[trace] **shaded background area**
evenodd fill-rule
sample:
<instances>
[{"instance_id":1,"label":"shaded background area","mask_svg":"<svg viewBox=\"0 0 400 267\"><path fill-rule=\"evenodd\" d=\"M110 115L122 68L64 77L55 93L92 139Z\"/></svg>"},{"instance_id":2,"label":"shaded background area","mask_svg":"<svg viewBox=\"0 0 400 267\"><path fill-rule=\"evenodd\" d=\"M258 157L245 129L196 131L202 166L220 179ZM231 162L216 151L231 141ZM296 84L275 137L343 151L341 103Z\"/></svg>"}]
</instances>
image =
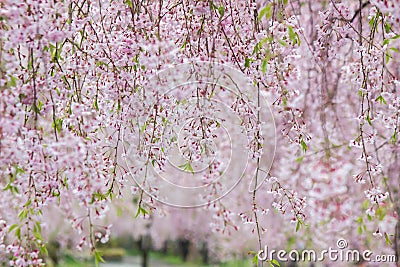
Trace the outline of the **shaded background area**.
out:
<instances>
[{"instance_id":1,"label":"shaded background area","mask_svg":"<svg viewBox=\"0 0 400 267\"><path fill-rule=\"evenodd\" d=\"M152 246L151 241L147 236L136 240L130 236L122 236L111 239L110 242L99 248L103 255L104 263L100 263L100 267L150 267L195 266L218 266L227 267L252 266L250 256L246 254L240 255L235 259L221 261L208 249L207 242L198 242L197 244L187 239L181 238L181 239L165 241L161 249L156 249ZM78 253L72 250L62 250L56 241L52 241L48 246L49 256L46 261L47 266L72 267L95 266L95 262L92 256L88 253Z\"/></svg>"}]
</instances>

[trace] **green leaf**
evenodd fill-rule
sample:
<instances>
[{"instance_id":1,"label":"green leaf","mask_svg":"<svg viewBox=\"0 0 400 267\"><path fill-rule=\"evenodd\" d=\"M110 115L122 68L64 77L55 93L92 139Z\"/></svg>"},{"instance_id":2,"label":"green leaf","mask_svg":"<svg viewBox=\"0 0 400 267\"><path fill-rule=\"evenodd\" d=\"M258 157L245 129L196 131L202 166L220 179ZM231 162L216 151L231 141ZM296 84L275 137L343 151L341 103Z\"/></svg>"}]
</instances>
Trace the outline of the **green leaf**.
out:
<instances>
[{"instance_id":1,"label":"green leaf","mask_svg":"<svg viewBox=\"0 0 400 267\"><path fill-rule=\"evenodd\" d=\"M260 49L260 43L256 43L256 45L254 47L252 54L253 55L258 53Z\"/></svg>"},{"instance_id":2,"label":"green leaf","mask_svg":"<svg viewBox=\"0 0 400 267\"><path fill-rule=\"evenodd\" d=\"M56 48L53 44L50 44L50 50L51 58L54 59L55 58L55 54Z\"/></svg>"},{"instance_id":3,"label":"green leaf","mask_svg":"<svg viewBox=\"0 0 400 267\"><path fill-rule=\"evenodd\" d=\"M39 246L39 251L44 255L48 255L48 251L45 245L41 245L43 246Z\"/></svg>"},{"instance_id":4,"label":"green leaf","mask_svg":"<svg viewBox=\"0 0 400 267\"><path fill-rule=\"evenodd\" d=\"M44 103L39 100L37 102L37 107L39 110L40 111L41 111L44 105Z\"/></svg>"},{"instance_id":5,"label":"green leaf","mask_svg":"<svg viewBox=\"0 0 400 267\"><path fill-rule=\"evenodd\" d=\"M17 165L15 165L15 175L21 174L25 173L25 170Z\"/></svg>"},{"instance_id":6,"label":"green leaf","mask_svg":"<svg viewBox=\"0 0 400 267\"><path fill-rule=\"evenodd\" d=\"M289 38L292 42L294 46L295 45L298 44L296 45L300 46L300 42L301 42L299 37L297 33L294 31L293 27L289 26L288 27Z\"/></svg>"},{"instance_id":7,"label":"green leaf","mask_svg":"<svg viewBox=\"0 0 400 267\"><path fill-rule=\"evenodd\" d=\"M396 144L397 140L397 131L394 131L393 135L391 136L390 141L393 145Z\"/></svg>"},{"instance_id":8,"label":"green leaf","mask_svg":"<svg viewBox=\"0 0 400 267\"><path fill-rule=\"evenodd\" d=\"M61 132L62 128L63 120L60 118L56 119L52 124L52 126L55 130L56 129L57 132Z\"/></svg>"},{"instance_id":9,"label":"green leaf","mask_svg":"<svg viewBox=\"0 0 400 267\"><path fill-rule=\"evenodd\" d=\"M95 250L94 253L96 267L99 266L99 262L103 262L103 263L105 262L102 256L104 254L101 251L97 250Z\"/></svg>"},{"instance_id":10,"label":"green leaf","mask_svg":"<svg viewBox=\"0 0 400 267\"><path fill-rule=\"evenodd\" d=\"M135 218L137 218L141 213L144 217L146 214L149 214L149 212L145 210L145 209L140 206L142 205L139 205L138 208L136 215L135 213Z\"/></svg>"},{"instance_id":11,"label":"green leaf","mask_svg":"<svg viewBox=\"0 0 400 267\"><path fill-rule=\"evenodd\" d=\"M145 122L143 126L142 125L141 129L142 134L145 130L147 126L147 122Z\"/></svg>"},{"instance_id":12,"label":"green leaf","mask_svg":"<svg viewBox=\"0 0 400 267\"><path fill-rule=\"evenodd\" d=\"M17 85L17 80L19 79L15 78L17 77L11 76L9 81L7 82L6 86L9 87L16 87Z\"/></svg>"},{"instance_id":13,"label":"green leaf","mask_svg":"<svg viewBox=\"0 0 400 267\"><path fill-rule=\"evenodd\" d=\"M284 40L280 39L279 38L278 43L285 47L289 46L288 45Z\"/></svg>"},{"instance_id":14,"label":"green leaf","mask_svg":"<svg viewBox=\"0 0 400 267\"><path fill-rule=\"evenodd\" d=\"M252 250L248 252L248 255L254 255L258 252Z\"/></svg>"},{"instance_id":15,"label":"green leaf","mask_svg":"<svg viewBox=\"0 0 400 267\"><path fill-rule=\"evenodd\" d=\"M36 104L36 103L35 101L32 105L32 109L35 113L40 114L40 110Z\"/></svg>"},{"instance_id":16,"label":"green leaf","mask_svg":"<svg viewBox=\"0 0 400 267\"><path fill-rule=\"evenodd\" d=\"M17 227L15 233L15 235L20 241L21 237L21 228L19 227Z\"/></svg>"},{"instance_id":17,"label":"green leaf","mask_svg":"<svg viewBox=\"0 0 400 267\"><path fill-rule=\"evenodd\" d=\"M9 234L10 233L15 229L20 226L18 224L14 224L10 226L8 230Z\"/></svg>"},{"instance_id":18,"label":"green leaf","mask_svg":"<svg viewBox=\"0 0 400 267\"><path fill-rule=\"evenodd\" d=\"M30 206L30 205L32 202L30 198L24 205L23 207L27 207Z\"/></svg>"},{"instance_id":19,"label":"green leaf","mask_svg":"<svg viewBox=\"0 0 400 267\"><path fill-rule=\"evenodd\" d=\"M384 234L387 246L388 245L392 245L392 241L390 239L389 235L385 232Z\"/></svg>"},{"instance_id":20,"label":"green leaf","mask_svg":"<svg viewBox=\"0 0 400 267\"><path fill-rule=\"evenodd\" d=\"M121 207L119 206L117 206L116 209L116 213L117 217L121 217L123 215L123 211Z\"/></svg>"},{"instance_id":21,"label":"green leaf","mask_svg":"<svg viewBox=\"0 0 400 267\"><path fill-rule=\"evenodd\" d=\"M258 260L258 254L255 254L252 259L252 263L257 266L258 266L258 262L259 258Z\"/></svg>"},{"instance_id":22,"label":"green leaf","mask_svg":"<svg viewBox=\"0 0 400 267\"><path fill-rule=\"evenodd\" d=\"M261 20L264 16L268 19L270 19L272 16L272 3L269 3L269 4L265 6L265 7L261 9L258 15L258 20Z\"/></svg>"},{"instance_id":23,"label":"green leaf","mask_svg":"<svg viewBox=\"0 0 400 267\"><path fill-rule=\"evenodd\" d=\"M24 209L20 211L18 215L18 219L19 217L21 221L26 218L27 218L28 212L28 210L26 209Z\"/></svg>"},{"instance_id":24,"label":"green leaf","mask_svg":"<svg viewBox=\"0 0 400 267\"><path fill-rule=\"evenodd\" d=\"M379 95L375 100L375 101L379 101L381 105L382 104L385 104L386 106L387 103L385 99L384 99L382 95Z\"/></svg>"},{"instance_id":25,"label":"green leaf","mask_svg":"<svg viewBox=\"0 0 400 267\"><path fill-rule=\"evenodd\" d=\"M391 28L391 25L389 23L385 23L385 29L386 33L389 33Z\"/></svg>"},{"instance_id":26,"label":"green leaf","mask_svg":"<svg viewBox=\"0 0 400 267\"><path fill-rule=\"evenodd\" d=\"M288 27L289 39L293 41L294 43L296 40L296 34L293 29L293 27L289 26Z\"/></svg>"},{"instance_id":27,"label":"green leaf","mask_svg":"<svg viewBox=\"0 0 400 267\"><path fill-rule=\"evenodd\" d=\"M50 44L50 49L51 59L54 61L58 61L62 58L61 57L62 44L61 47L58 47L57 42L56 45Z\"/></svg>"},{"instance_id":28,"label":"green leaf","mask_svg":"<svg viewBox=\"0 0 400 267\"><path fill-rule=\"evenodd\" d=\"M107 66L108 66L108 64L103 62L104 61L97 61L96 64L97 67L104 66L102 65Z\"/></svg>"},{"instance_id":29,"label":"green leaf","mask_svg":"<svg viewBox=\"0 0 400 267\"><path fill-rule=\"evenodd\" d=\"M366 118L366 119L368 123L368 124L372 126L372 122L370 117L369 114L368 114Z\"/></svg>"},{"instance_id":30,"label":"green leaf","mask_svg":"<svg viewBox=\"0 0 400 267\"><path fill-rule=\"evenodd\" d=\"M261 69L263 74L265 74L267 67L269 59L270 58L265 58L262 62Z\"/></svg>"},{"instance_id":31,"label":"green leaf","mask_svg":"<svg viewBox=\"0 0 400 267\"><path fill-rule=\"evenodd\" d=\"M373 28L375 20L375 17L373 17L369 20L369 24L370 28Z\"/></svg>"},{"instance_id":32,"label":"green leaf","mask_svg":"<svg viewBox=\"0 0 400 267\"><path fill-rule=\"evenodd\" d=\"M385 39L383 42L383 46L389 44L389 39Z\"/></svg>"},{"instance_id":33,"label":"green leaf","mask_svg":"<svg viewBox=\"0 0 400 267\"><path fill-rule=\"evenodd\" d=\"M41 231L42 227L41 229L41 224L38 220L34 225L34 231L41 232Z\"/></svg>"},{"instance_id":34,"label":"green leaf","mask_svg":"<svg viewBox=\"0 0 400 267\"><path fill-rule=\"evenodd\" d=\"M367 198L362 204L362 209L364 210L368 209L370 205L370 202ZM356 138L357 142L360 142L361 138L360 140L360 136Z\"/></svg>"},{"instance_id":35,"label":"green leaf","mask_svg":"<svg viewBox=\"0 0 400 267\"><path fill-rule=\"evenodd\" d=\"M273 266L277 266L280 267L280 263L275 259L272 259L271 262L273 265Z\"/></svg>"},{"instance_id":36,"label":"green leaf","mask_svg":"<svg viewBox=\"0 0 400 267\"><path fill-rule=\"evenodd\" d=\"M194 171L191 165L190 161L186 162L186 163L179 166L178 167L182 169L184 171L190 171L193 175L194 173Z\"/></svg>"},{"instance_id":37,"label":"green leaf","mask_svg":"<svg viewBox=\"0 0 400 267\"><path fill-rule=\"evenodd\" d=\"M250 59L246 57L245 60L244 68L245 66L245 68L249 68L250 67L251 59Z\"/></svg>"},{"instance_id":38,"label":"green leaf","mask_svg":"<svg viewBox=\"0 0 400 267\"><path fill-rule=\"evenodd\" d=\"M225 7L221 4L219 8L218 6L218 14L219 12L221 19L224 15L225 11Z\"/></svg>"},{"instance_id":39,"label":"green leaf","mask_svg":"<svg viewBox=\"0 0 400 267\"><path fill-rule=\"evenodd\" d=\"M93 106L96 110L97 112L99 109L98 104L98 100L96 96L94 100Z\"/></svg>"},{"instance_id":40,"label":"green leaf","mask_svg":"<svg viewBox=\"0 0 400 267\"><path fill-rule=\"evenodd\" d=\"M306 153L306 152L308 149L308 147L304 140L305 139L301 139L301 146L304 153Z\"/></svg>"},{"instance_id":41,"label":"green leaf","mask_svg":"<svg viewBox=\"0 0 400 267\"><path fill-rule=\"evenodd\" d=\"M185 48L187 44L186 38L181 47L181 49L185 49Z\"/></svg>"},{"instance_id":42,"label":"green leaf","mask_svg":"<svg viewBox=\"0 0 400 267\"><path fill-rule=\"evenodd\" d=\"M283 96L282 98L283 106L286 107L287 105L287 98Z\"/></svg>"},{"instance_id":43,"label":"green leaf","mask_svg":"<svg viewBox=\"0 0 400 267\"><path fill-rule=\"evenodd\" d=\"M212 2L210 4L211 6L211 10L216 10L219 8L214 4L216 3Z\"/></svg>"},{"instance_id":44,"label":"green leaf","mask_svg":"<svg viewBox=\"0 0 400 267\"><path fill-rule=\"evenodd\" d=\"M379 220L382 221L385 217L387 212L386 211L384 208L380 206L380 208L379 206L376 210L376 214Z\"/></svg>"},{"instance_id":45,"label":"green leaf","mask_svg":"<svg viewBox=\"0 0 400 267\"><path fill-rule=\"evenodd\" d=\"M131 0L125 0L125 4L129 6L127 7L133 8L133 5Z\"/></svg>"},{"instance_id":46,"label":"green leaf","mask_svg":"<svg viewBox=\"0 0 400 267\"><path fill-rule=\"evenodd\" d=\"M302 221L298 220L296 226L296 232L298 232L300 228L302 223L300 222Z\"/></svg>"},{"instance_id":47,"label":"green leaf","mask_svg":"<svg viewBox=\"0 0 400 267\"><path fill-rule=\"evenodd\" d=\"M391 57L391 55L387 50L385 54L385 59L386 63L388 63Z\"/></svg>"},{"instance_id":48,"label":"green leaf","mask_svg":"<svg viewBox=\"0 0 400 267\"><path fill-rule=\"evenodd\" d=\"M34 232L33 234L36 239L39 240L43 240L41 233L37 232Z\"/></svg>"}]
</instances>

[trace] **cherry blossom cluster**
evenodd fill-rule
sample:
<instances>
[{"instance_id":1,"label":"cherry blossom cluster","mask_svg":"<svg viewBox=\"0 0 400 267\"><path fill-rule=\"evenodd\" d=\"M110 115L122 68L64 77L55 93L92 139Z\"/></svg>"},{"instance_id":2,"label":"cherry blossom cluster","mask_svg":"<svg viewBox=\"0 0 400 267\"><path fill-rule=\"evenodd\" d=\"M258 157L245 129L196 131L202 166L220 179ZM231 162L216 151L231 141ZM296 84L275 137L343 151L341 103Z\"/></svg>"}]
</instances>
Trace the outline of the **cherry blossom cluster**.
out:
<instances>
[{"instance_id":1,"label":"cherry blossom cluster","mask_svg":"<svg viewBox=\"0 0 400 267\"><path fill-rule=\"evenodd\" d=\"M210 241L221 233L229 233L253 240L259 247L267 243L282 243L295 238L298 245L306 242L321 247L332 241L334 234L344 232L359 246L380 247L367 238L360 243L358 234L385 236L386 243L400 243L395 227L399 219L398 209L399 203L400 111L399 80L400 2L396 0L349 1L239 0L192 1L186 0L137 1L133 0L96 1L83 0L56 2L47 0L23 2L4 0L0 5L0 262L13 266L42 266L46 255L46 243L57 228L51 217L61 217L73 230L64 243L98 254L97 245L109 241L111 231L108 218L113 216L115 202L120 204L141 228L151 221L153 234L162 242L169 235L182 235L183 229L165 229L162 220L169 216L172 225L184 225L196 234L193 220L206 221L213 231L199 227L198 233ZM157 202L164 193L158 182L173 172L173 183L181 179L170 168L176 155L185 160L184 165L176 164L177 170L195 177L199 165L206 164L200 183L208 188L192 198L204 200L207 207L190 215L166 207ZM229 95L230 89L219 86L216 77L198 77L199 73L169 73L168 77L156 76L159 71L197 60L220 63L236 69L248 78L254 89L251 96L239 93ZM265 99L271 104L276 126L276 154L268 150L271 140L262 120L261 99ZM252 158L246 170L238 175L242 181L224 199L223 173L248 159ZM237 123L245 137L248 153L229 151L231 139L223 133L229 123ZM287 220L312 229L312 238L296 235ZM282 218L267 212L271 206L279 212L290 215ZM185 83L189 75L208 82ZM270 170L263 157L275 161ZM232 243L221 241L227 251ZM232 112L233 116L218 116L224 112ZM235 249L248 247L242 242ZM113 231L124 227L113 225ZM63 216L51 216L56 211ZM166 233L157 235L157 229ZM245 231L254 233L250 238Z\"/></svg>"}]
</instances>

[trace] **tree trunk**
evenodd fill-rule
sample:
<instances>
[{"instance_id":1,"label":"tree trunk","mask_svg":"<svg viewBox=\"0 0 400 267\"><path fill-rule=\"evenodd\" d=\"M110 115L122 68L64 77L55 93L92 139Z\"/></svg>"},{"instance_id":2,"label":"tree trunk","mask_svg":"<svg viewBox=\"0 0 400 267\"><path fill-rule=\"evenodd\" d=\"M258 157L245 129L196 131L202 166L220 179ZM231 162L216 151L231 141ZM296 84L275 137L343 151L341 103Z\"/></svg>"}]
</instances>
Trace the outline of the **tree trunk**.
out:
<instances>
[{"instance_id":1,"label":"tree trunk","mask_svg":"<svg viewBox=\"0 0 400 267\"><path fill-rule=\"evenodd\" d=\"M400 267L400 260L399 262L400 256L400 218L398 218L398 219L395 230L394 242L394 246L396 261L396 266ZM400 214L400 209L398 209L397 211L398 217Z\"/></svg>"},{"instance_id":2,"label":"tree trunk","mask_svg":"<svg viewBox=\"0 0 400 267\"><path fill-rule=\"evenodd\" d=\"M148 252L147 250L143 250L142 253L142 262L141 266L144 267L148 267Z\"/></svg>"},{"instance_id":3,"label":"tree trunk","mask_svg":"<svg viewBox=\"0 0 400 267\"><path fill-rule=\"evenodd\" d=\"M201 254L203 264L209 265L207 264L209 264L209 255L208 246L207 242L203 242L202 245L200 252Z\"/></svg>"}]
</instances>

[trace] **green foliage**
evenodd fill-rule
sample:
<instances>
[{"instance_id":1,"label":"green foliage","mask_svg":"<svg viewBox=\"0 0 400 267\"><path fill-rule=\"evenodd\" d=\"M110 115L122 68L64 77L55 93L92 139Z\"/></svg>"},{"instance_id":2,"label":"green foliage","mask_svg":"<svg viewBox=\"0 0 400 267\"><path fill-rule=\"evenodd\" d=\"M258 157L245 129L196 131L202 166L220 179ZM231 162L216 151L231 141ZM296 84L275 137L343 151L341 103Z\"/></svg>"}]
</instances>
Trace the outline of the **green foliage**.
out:
<instances>
[{"instance_id":1,"label":"green foliage","mask_svg":"<svg viewBox=\"0 0 400 267\"><path fill-rule=\"evenodd\" d=\"M133 5L131 0L125 0L124 2L129 8L133 8Z\"/></svg>"},{"instance_id":2,"label":"green foliage","mask_svg":"<svg viewBox=\"0 0 400 267\"><path fill-rule=\"evenodd\" d=\"M277 39L278 43L284 47L287 47L288 45L286 41L282 39L278 39L278 41Z\"/></svg>"},{"instance_id":3,"label":"green foliage","mask_svg":"<svg viewBox=\"0 0 400 267\"><path fill-rule=\"evenodd\" d=\"M21 238L21 229L19 225L18 224L14 224L10 226L8 231L11 233L11 232L15 230L15 235L18 239L19 241Z\"/></svg>"},{"instance_id":4,"label":"green foliage","mask_svg":"<svg viewBox=\"0 0 400 267\"><path fill-rule=\"evenodd\" d=\"M220 6L217 6L214 2L210 2L211 9L212 11L216 10L219 14L221 19L224 16L225 12L225 8L222 4L221 2Z\"/></svg>"},{"instance_id":5,"label":"green foliage","mask_svg":"<svg viewBox=\"0 0 400 267\"><path fill-rule=\"evenodd\" d=\"M98 267L100 262L104 262L103 263L105 262L102 256L103 254L103 252L98 250L94 250L94 254L95 262L96 267Z\"/></svg>"},{"instance_id":6,"label":"green foliage","mask_svg":"<svg viewBox=\"0 0 400 267\"><path fill-rule=\"evenodd\" d=\"M280 263L275 259L273 259L269 262L271 267L276 267L276 266L280 267Z\"/></svg>"},{"instance_id":7,"label":"green foliage","mask_svg":"<svg viewBox=\"0 0 400 267\"><path fill-rule=\"evenodd\" d=\"M258 255L256 252L255 254L252 258L252 263L256 266L258 266L259 261L258 256Z\"/></svg>"},{"instance_id":8,"label":"green foliage","mask_svg":"<svg viewBox=\"0 0 400 267\"><path fill-rule=\"evenodd\" d=\"M296 45L300 46L301 42L299 35L294 31L293 27L289 26L288 27L289 39L291 40L292 44L292 45Z\"/></svg>"},{"instance_id":9,"label":"green foliage","mask_svg":"<svg viewBox=\"0 0 400 267\"><path fill-rule=\"evenodd\" d=\"M89 203L94 203L96 201L102 201L108 199L106 198L110 198L111 201L113 198L112 187L108 189L106 193L97 192L92 194L91 202Z\"/></svg>"},{"instance_id":10,"label":"green foliage","mask_svg":"<svg viewBox=\"0 0 400 267\"><path fill-rule=\"evenodd\" d=\"M304 157L305 156L301 156L299 157L294 161L300 163L303 161Z\"/></svg>"},{"instance_id":11,"label":"green foliage","mask_svg":"<svg viewBox=\"0 0 400 267\"><path fill-rule=\"evenodd\" d=\"M301 147L304 153L306 153L306 152L308 149L308 147L304 140L305 139L301 139L301 143L300 141Z\"/></svg>"},{"instance_id":12,"label":"green foliage","mask_svg":"<svg viewBox=\"0 0 400 267\"><path fill-rule=\"evenodd\" d=\"M40 114L41 111L43 107L43 103L39 100L36 102L35 100L32 105L32 109L36 114Z\"/></svg>"},{"instance_id":13,"label":"green foliage","mask_svg":"<svg viewBox=\"0 0 400 267\"><path fill-rule=\"evenodd\" d=\"M363 217L360 216L360 217L356 219L356 223L358 224L357 233L361 235L362 233L367 231L366 224L364 222Z\"/></svg>"},{"instance_id":14,"label":"green foliage","mask_svg":"<svg viewBox=\"0 0 400 267\"><path fill-rule=\"evenodd\" d=\"M11 174L8 182L4 188L3 187L3 191L9 191L13 194L18 194L19 192L18 188L14 183L18 175L25 173L24 169L23 169L17 165L14 165L15 171Z\"/></svg>"},{"instance_id":15,"label":"green foliage","mask_svg":"<svg viewBox=\"0 0 400 267\"><path fill-rule=\"evenodd\" d=\"M385 207L381 206L379 206L376 210L375 214L381 222L384 219L387 213L387 211Z\"/></svg>"},{"instance_id":16,"label":"green foliage","mask_svg":"<svg viewBox=\"0 0 400 267\"><path fill-rule=\"evenodd\" d=\"M16 87L17 85L17 80L19 79L14 76L11 76L9 81L7 82L6 86L9 87Z\"/></svg>"},{"instance_id":17,"label":"green foliage","mask_svg":"<svg viewBox=\"0 0 400 267\"><path fill-rule=\"evenodd\" d=\"M137 218L141 213L144 217L146 214L149 214L149 211L145 210L140 204L138 207L137 213L136 211L135 218Z\"/></svg>"},{"instance_id":18,"label":"green foliage","mask_svg":"<svg viewBox=\"0 0 400 267\"><path fill-rule=\"evenodd\" d=\"M59 48L57 43L56 45L50 44L50 52L52 60L56 62L62 60L61 56L62 44Z\"/></svg>"},{"instance_id":19,"label":"green foliage","mask_svg":"<svg viewBox=\"0 0 400 267\"><path fill-rule=\"evenodd\" d=\"M384 233L386 244L390 246L393 244L388 234L386 232Z\"/></svg>"},{"instance_id":20,"label":"green foliage","mask_svg":"<svg viewBox=\"0 0 400 267\"><path fill-rule=\"evenodd\" d=\"M366 119L368 123L368 124L372 126L372 122L369 114L367 114Z\"/></svg>"},{"instance_id":21,"label":"green foliage","mask_svg":"<svg viewBox=\"0 0 400 267\"><path fill-rule=\"evenodd\" d=\"M218 8L218 14L219 12L221 19L224 15L225 11L225 7L221 4Z\"/></svg>"},{"instance_id":22,"label":"green foliage","mask_svg":"<svg viewBox=\"0 0 400 267\"><path fill-rule=\"evenodd\" d=\"M258 20L260 21L264 17L268 19L270 19L272 16L272 4L274 3L269 3L269 4L265 6L265 7L261 9L258 15Z\"/></svg>"},{"instance_id":23,"label":"green foliage","mask_svg":"<svg viewBox=\"0 0 400 267\"><path fill-rule=\"evenodd\" d=\"M245 60L244 68L245 66L245 68L249 68L250 66L250 64L253 60L249 58L246 57Z\"/></svg>"},{"instance_id":24,"label":"green foliage","mask_svg":"<svg viewBox=\"0 0 400 267\"><path fill-rule=\"evenodd\" d=\"M303 224L303 222L299 219L297 219L296 228L296 232L298 232Z\"/></svg>"},{"instance_id":25,"label":"green foliage","mask_svg":"<svg viewBox=\"0 0 400 267\"><path fill-rule=\"evenodd\" d=\"M183 170L183 171L190 172L193 174L194 174L194 171L190 162L191 161L187 161L186 163L179 166L177 166Z\"/></svg>"},{"instance_id":26,"label":"green foliage","mask_svg":"<svg viewBox=\"0 0 400 267\"><path fill-rule=\"evenodd\" d=\"M394 145L395 143L396 145L397 139L397 131L396 129L390 139L390 143Z\"/></svg>"},{"instance_id":27,"label":"green foliage","mask_svg":"<svg viewBox=\"0 0 400 267\"><path fill-rule=\"evenodd\" d=\"M57 132L61 132L62 128L63 120L60 118L56 119L55 118L55 121L53 121L52 126L55 130L56 129Z\"/></svg>"},{"instance_id":28,"label":"green foliage","mask_svg":"<svg viewBox=\"0 0 400 267\"><path fill-rule=\"evenodd\" d=\"M262 64L261 69L263 74L265 74L267 68L269 57L265 58L262 62Z\"/></svg>"},{"instance_id":29,"label":"green foliage","mask_svg":"<svg viewBox=\"0 0 400 267\"><path fill-rule=\"evenodd\" d=\"M385 104L386 106L387 103L385 99L384 99L382 95L379 95L375 100L375 101L379 101L381 105L382 104Z\"/></svg>"}]
</instances>

